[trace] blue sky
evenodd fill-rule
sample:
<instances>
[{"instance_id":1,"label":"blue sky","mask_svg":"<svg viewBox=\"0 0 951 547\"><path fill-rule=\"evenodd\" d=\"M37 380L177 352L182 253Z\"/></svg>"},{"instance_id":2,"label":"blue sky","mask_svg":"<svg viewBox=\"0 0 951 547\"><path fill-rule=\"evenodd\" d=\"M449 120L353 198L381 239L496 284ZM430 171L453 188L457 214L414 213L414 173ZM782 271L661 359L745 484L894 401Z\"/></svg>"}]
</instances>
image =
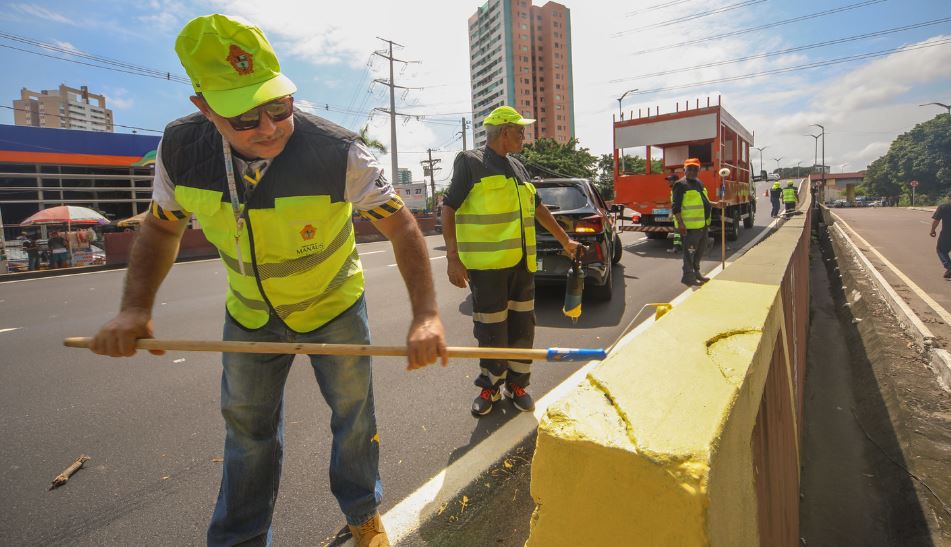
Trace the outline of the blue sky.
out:
<instances>
[{"instance_id":1,"label":"blue sky","mask_svg":"<svg viewBox=\"0 0 951 547\"><path fill-rule=\"evenodd\" d=\"M421 177L419 162L427 148L435 148L447 169L436 178L445 178L454 153L461 148L459 119L469 111L467 20L482 0L367 2L338 5L303 0L258 2L248 0L183 2L178 0L61 2L6 2L0 16L0 31L120 61L184 75L172 48L177 31L191 17L217 11L242 15L260 25L277 48L284 70L300 88L298 98L337 110L317 113L353 129L369 123L372 135L389 142L388 118L367 112L388 102L384 86L369 87L372 78L386 78L384 61L377 59L368 67L371 52L383 45L375 36L383 36L407 45L397 56L422 62L409 65L397 75L398 84L420 87L399 100L397 109L430 116L398 124L400 163ZM951 37L951 21L883 36L728 65L644 79L616 81L641 74L764 53L951 16L951 3L946 0L889 0L811 20L669 50L635 55L636 51L692 40L861 2L857 0L766 0L716 15L685 21L699 13L736 4L742 0L688 0L680 4L631 16L627 14L657 4L662 0L567 2L572 12L576 131L583 144L596 153L611 152L611 116L617 112L616 97L629 88L654 89L890 49ZM813 139L804 136L810 123L825 123L828 131L827 162L836 170L858 170L883 153L892 138L940 111L916 106L929 101L951 102L951 47L951 43L872 59L754 79L627 97L625 110L658 106L671 111L675 101L720 94L726 107L756 135L757 145L768 145L767 158L783 156L782 165L812 164ZM191 111L188 85L75 64L0 47L5 76L0 83L1 103L10 106L22 87L38 90L55 88L61 83L106 94L118 124L157 129ZM0 45L43 51L2 37ZM12 112L0 110L0 123L12 123ZM673 19L674 25L652 26ZM339 113L348 108L359 113Z\"/></svg>"}]
</instances>

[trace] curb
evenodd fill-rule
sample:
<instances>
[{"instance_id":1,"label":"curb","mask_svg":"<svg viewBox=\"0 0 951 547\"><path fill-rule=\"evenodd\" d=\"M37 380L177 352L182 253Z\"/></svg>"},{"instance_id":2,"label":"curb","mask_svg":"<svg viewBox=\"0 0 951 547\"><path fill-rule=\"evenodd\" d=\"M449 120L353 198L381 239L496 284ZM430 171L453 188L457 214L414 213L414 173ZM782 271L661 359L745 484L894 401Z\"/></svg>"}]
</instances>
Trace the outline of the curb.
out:
<instances>
[{"instance_id":1,"label":"curb","mask_svg":"<svg viewBox=\"0 0 951 547\"><path fill-rule=\"evenodd\" d=\"M901 326L913 336L918 344L928 355L930 363L937 376L939 383L947 391L951 391L951 353L944 349L933 347L934 335L931 331L870 262L868 258L857 246L838 223L839 219L830 212L826 211L833 220L831 226L835 229L829 229L829 233L833 240L834 245L848 250L857 258L860 267L867 271L870 278L878 288L886 304L896 316Z\"/></svg>"}]
</instances>

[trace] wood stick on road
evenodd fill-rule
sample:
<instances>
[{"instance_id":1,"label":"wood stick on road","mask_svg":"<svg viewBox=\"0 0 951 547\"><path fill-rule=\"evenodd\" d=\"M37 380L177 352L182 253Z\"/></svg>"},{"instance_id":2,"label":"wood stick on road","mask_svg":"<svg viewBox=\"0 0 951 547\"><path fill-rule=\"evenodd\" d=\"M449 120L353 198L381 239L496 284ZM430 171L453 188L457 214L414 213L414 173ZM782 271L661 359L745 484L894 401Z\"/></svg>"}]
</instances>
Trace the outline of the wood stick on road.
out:
<instances>
[{"instance_id":1,"label":"wood stick on road","mask_svg":"<svg viewBox=\"0 0 951 547\"><path fill-rule=\"evenodd\" d=\"M49 489L52 490L65 484L73 474L81 468L82 468L85 462L91 459L88 455L81 455L77 460L64 470L61 474L54 478Z\"/></svg>"},{"instance_id":2,"label":"wood stick on road","mask_svg":"<svg viewBox=\"0 0 951 547\"><path fill-rule=\"evenodd\" d=\"M249 353L330 355L387 356L407 356L406 346L383 346L340 344L264 342L152 339L137 339L136 349L153 350ZM604 358L604 350L598 349L555 348L539 349L466 347L447 347L449 358L478 358L512 360L584 361ZM87 337L73 337L64 339L64 346L78 348L88 348L92 339Z\"/></svg>"}]
</instances>

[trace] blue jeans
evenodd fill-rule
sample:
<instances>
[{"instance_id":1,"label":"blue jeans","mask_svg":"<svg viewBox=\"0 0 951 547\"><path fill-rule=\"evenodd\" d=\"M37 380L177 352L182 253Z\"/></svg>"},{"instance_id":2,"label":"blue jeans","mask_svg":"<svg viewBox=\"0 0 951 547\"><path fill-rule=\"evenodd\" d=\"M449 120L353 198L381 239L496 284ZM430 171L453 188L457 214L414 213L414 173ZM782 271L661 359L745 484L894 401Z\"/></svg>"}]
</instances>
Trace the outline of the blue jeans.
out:
<instances>
[{"instance_id":1,"label":"blue jeans","mask_svg":"<svg viewBox=\"0 0 951 547\"><path fill-rule=\"evenodd\" d=\"M283 400L284 386L294 355L224 353L221 392L221 408L226 426L223 473L219 494L207 535L209 546L270 545L271 522L281 474L283 447ZM360 524L374 515L382 498L382 487L378 471L379 449L374 408L370 357L310 355L310 359L321 393L331 409L332 443L330 461L330 487L349 524ZM369 344L370 339L365 300L362 295L354 305L329 323L310 333L298 334L288 329L274 316L262 329L248 331L227 315L224 330L224 340L249 341Z\"/></svg>"},{"instance_id":2,"label":"blue jeans","mask_svg":"<svg viewBox=\"0 0 951 547\"><path fill-rule=\"evenodd\" d=\"M936 249L939 259L946 270L951 270L951 248L945 249L939 245Z\"/></svg>"}]
</instances>

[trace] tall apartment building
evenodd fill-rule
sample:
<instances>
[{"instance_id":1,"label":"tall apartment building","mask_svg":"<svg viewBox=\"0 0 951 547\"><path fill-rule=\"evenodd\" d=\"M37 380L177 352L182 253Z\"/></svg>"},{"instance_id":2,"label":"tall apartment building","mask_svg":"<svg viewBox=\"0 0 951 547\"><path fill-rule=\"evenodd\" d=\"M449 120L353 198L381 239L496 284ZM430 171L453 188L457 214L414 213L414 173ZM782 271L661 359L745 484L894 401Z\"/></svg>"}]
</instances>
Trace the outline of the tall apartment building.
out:
<instances>
[{"instance_id":1,"label":"tall apartment building","mask_svg":"<svg viewBox=\"0 0 951 547\"><path fill-rule=\"evenodd\" d=\"M113 112L106 107L106 99L104 95L90 93L85 85L78 89L61 84L57 90L32 91L25 88L21 89L21 99L13 101L15 124L35 127L77 129L92 131L114 132ZM91 98L96 104L91 103Z\"/></svg>"},{"instance_id":2,"label":"tall apartment building","mask_svg":"<svg viewBox=\"0 0 951 547\"><path fill-rule=\"evenodd\" d=\"M525 142L529 143L539 138L550 138L563 143L574 137L570 10L558 3L549 1L542 6L533 6L530 0L489 0L469 18L470 72L472 92L474 146L480 147L485 144L485 132L481 122L493 109L502 105L512 106L525 116L537 119L537 124L526 127Z\"/></svg>"}]
</instances>

